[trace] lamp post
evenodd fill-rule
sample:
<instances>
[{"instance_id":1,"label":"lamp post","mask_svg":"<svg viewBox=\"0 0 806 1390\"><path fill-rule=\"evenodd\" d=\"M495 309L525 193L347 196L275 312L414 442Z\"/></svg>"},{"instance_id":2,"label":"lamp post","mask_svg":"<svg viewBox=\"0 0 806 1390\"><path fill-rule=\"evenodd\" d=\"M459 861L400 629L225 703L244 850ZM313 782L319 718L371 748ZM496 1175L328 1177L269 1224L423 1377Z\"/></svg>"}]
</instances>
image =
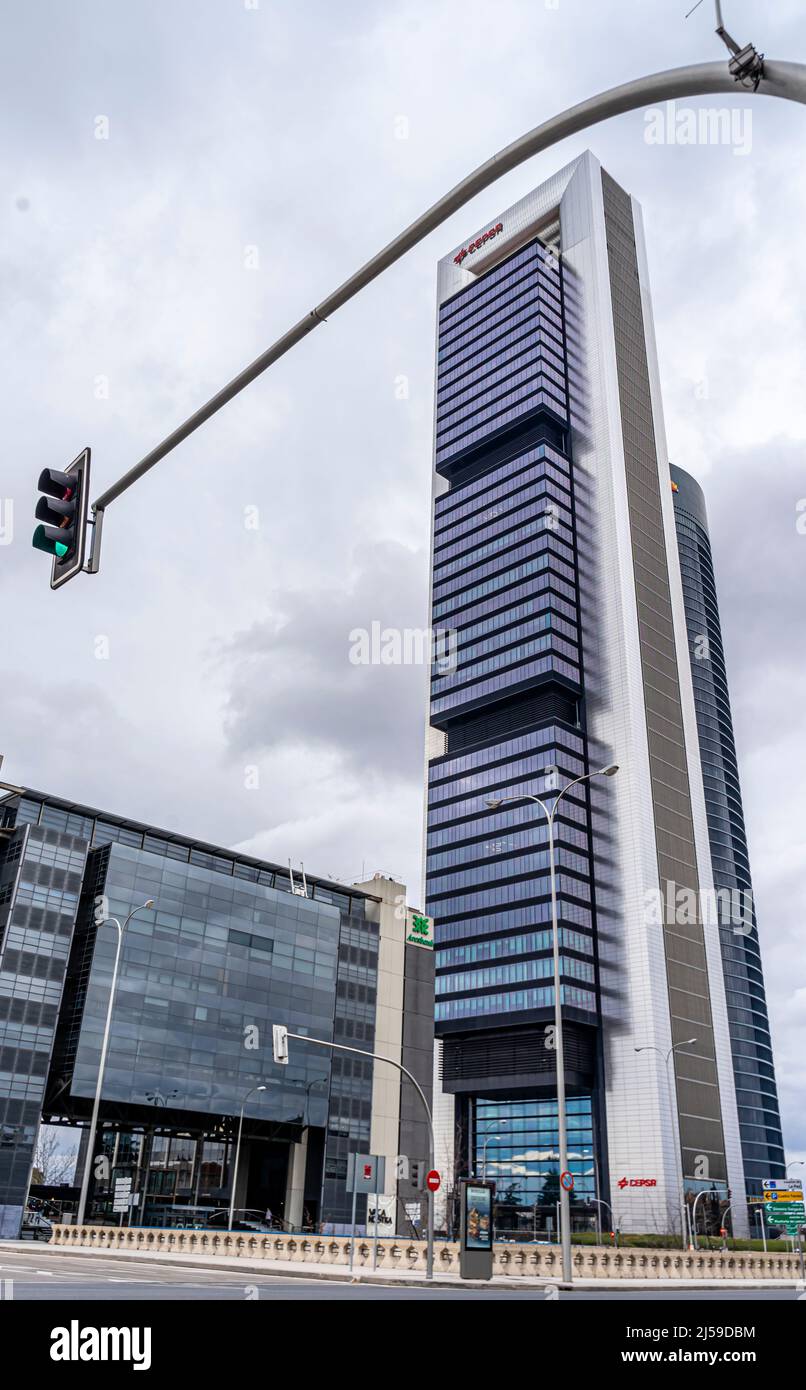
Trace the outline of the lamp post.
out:
<instances>
[{"instance_id":1,"label":"lamp post","mask_svg":"<svg viewBox=\"0 0 806 1390\"><path fill-rule=\"evenodd\" d=\"M507 1123L506 1119L498 1121L492 1121L485 1131L488 1135L483 1144L483 1152L482 1175L484 1181L486 1181L487 1175L487 1146L491 1139L496 1138L501 1138L500 1134L492 1133L488 1133L492 1128L497 1125L503 1128Z\"/></svg>"},{"instance_id":2,"label":"lamp post","mask_svg":"<svg viewBox=\"0 0 806 1390\"><path fill-rule=\"evenodd\" d=\"M422 1087L412 1073L397 1060L376 1052L288 1031L282 1025L275 1025L275 1037L274 1060L286 1065L288 1061L287 1040L291 1039L324 1048L369 1057L376 1061L384 1061L393 1066L412 1083L424 1108L429 1138L429 1171L434 1170L435 1148L432 1112ZM434 1190L429 1185L427 1205L426 1277L429 1281L433 1279L434 1235ZM276 1037L277 1031L283 1035L280 1043Z\"/></svg>"},{"instance_id":3,"label":"lamp post","mask_svg":"<svg viewBox=\"0 0 806 1390\"><path fill-rule=\"evenodd\" d=\"M763 1204L755 1208L758 1217L760 1221L761 1227L763 1246L763 1250L766 1255L767 1251L767 1238L764 1215L764 1209Z\"/></svg>"},{"instance_id":4,"label":"lamp post","mask_svg":"<svg viewBox=\"0 0 806 1390\"><path fill-rule=\"evenodd\" d=\"M701 1198L706 1195L706 1190L704 1189L695 1195L694 1201L692 1206L691 1219L691 1225L692 1241L695 1251L698 1249L696 1219L697 1205ZM706 1237L707 1235L707 1222L706 1224Z\"/></svg>"},{"instance_id":5,"label":"lamp post","mask_svg":"<svg viewBox=\"0 0 806 1390\"><path fill-rule=\"evenodd\" d=\"M615 1232L615 1224L616 1226L612 1205L603 1199L595 1197L588 1199L597 1205L597 1218L599 1226L599 1243L601 1244L601 1238L602 1234L601 1227L601 1208L606 1206L609 1211L612 1227Z\"/></svg>"},{"instance_id":6,"label":"lamp post","mask_svg":"<svg viewBox=\"0 0 806 1390\"><path fill-rule=\"evenodd\" d=\"M245 1105L250 1096L256 1092L264 1091L268 1088L264 1083L251 1088L244 1097L241 1106L231 1187L231 1193L229 1209L229 1230L233 1229L236 1189Z\"/></svg>"},{"instance_id":7,"label":"lamp post","mask_svg":"<svg viewBox=\"0 0 806 1390\"><path fill-rule=\"evenodd\" d=\"M673 1078L669 1066L672 1055L679 1048L692 1045L698 1041L695 1037L675 1044L665 1053L665 1062L667 1074L667 1086L669 1098L673 1142L676 1126L675 1090ZM679 1192L681 1223L681 1245L684 1250L686 1246L686 1211L683 1172L682 1155L681 1150L679 1175L680 1179ZM645 1045L634 1049L636 1053L650 1050L656 1052L660 1056L664 1056L663 1050L653 1045Z\"/></svg>"},{"instance_id":8,"label":"lamp post","mask_svg":"<svg viewBox=\"0 0 806 1390\"><path fill-rule=\"evenodd\" d=\"M111 922L117 929L117 943L101 1050L95 1094L88 1135L88 1141L77 1213L77 1225L82 1225L85 1220L90 1174L93 1162L93 1153L110 1033L112 1016L124 933L129 923L137 913L154 908L154 900L149 899L143 904L133 909L125 919L122 925L117 918L111 917L97 925L101 926Z\"/></svg>"},{"instance_id":9,"label":"lamp post","mask_svg":"<svg viewBox=\"0 0 806 1390\"><path fill-rule=\"evenodd\" d=\"M572 787L599 776L611 777L618 772L618 766L614 764L594 772L572 779L557 795L551 808L537 795L527 794L486 799L486 804L494 810L510 802L531 801L541 806L547 820L551 899L555 1033L559 1143L561 1241L562 1249L563 1282L572 1282L571 1244L569 1194L562 1184L562 1176L567 1169L567 1131L560 975L560 963L554 844L554 820L560 800Z\"/></svg>"}]
</instances>

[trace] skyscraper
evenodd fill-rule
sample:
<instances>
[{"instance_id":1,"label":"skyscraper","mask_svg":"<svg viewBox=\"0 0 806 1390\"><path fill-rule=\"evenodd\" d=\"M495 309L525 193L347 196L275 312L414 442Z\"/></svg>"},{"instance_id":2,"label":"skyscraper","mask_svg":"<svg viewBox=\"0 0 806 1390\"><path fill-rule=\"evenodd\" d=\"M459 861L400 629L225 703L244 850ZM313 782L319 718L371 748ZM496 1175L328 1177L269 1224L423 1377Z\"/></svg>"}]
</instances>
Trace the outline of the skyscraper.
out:
<instances>
[{"instance_id":1,"label":"skyscraper","mask_svg":"<svg viewBox=\"0 0 806 1390\"><path fill-rule=\"evenodd\" d=\"M680 1231L683 1193L745 1191L718 924L703 906L713 895L713 879L640 209L588 152L469 237L439 263L431 623L451 633L440 649L451 657L433 669L428 737L427 910L437 921L437 1160L449 1176L485 1171L498 1182L498 1222L550 1224L559 1183L547 833L544 812L528 795L551 799L572 778L614 762L622 769L614 781L585 783L563 799L557 820L558 910L574 1224L588 1225L597 1199L624 1230ZM742 1200L734 1205L735 1230L746 1229Z\"/></svg>"},{"instance_id":2,"label":"skyscraper","mask_svg":"<svg viewBox=\"0 0 806 1390\"><path fill-rule=\"evenodd\" d=\"M672 465L673 496L711 854L715 888L737 901L731 919L719 925L742 1150L748 1196L761 1197L763 1177L782 1178L786 1173L773 1058L726 669L705 500L699 484L684 470Z\"/></svg>"}]
</instances>

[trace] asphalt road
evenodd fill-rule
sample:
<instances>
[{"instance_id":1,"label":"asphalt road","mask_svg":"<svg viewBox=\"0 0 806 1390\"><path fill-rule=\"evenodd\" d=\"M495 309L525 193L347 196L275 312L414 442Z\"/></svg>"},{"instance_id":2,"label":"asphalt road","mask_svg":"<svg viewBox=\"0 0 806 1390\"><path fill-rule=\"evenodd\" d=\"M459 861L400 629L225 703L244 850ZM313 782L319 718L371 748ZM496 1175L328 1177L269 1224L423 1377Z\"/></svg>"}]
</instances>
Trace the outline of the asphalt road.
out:
<instances>
[{"instance_id":1,"label":"asphalt road","mask_svg":"<svg viewBox=\"0 0 806 1390\"><path fill-rule=\"evenodd\" d=\"M225 1270L188 1269L155 1261L139 1261L134 1272L131 1259L109 1255L76 1255L31 1244L19 1249L0 1248L0 1290L15 1300L61 1301L80 1300L288 1301L391 1300L510 1300L547 1301L544 1291L494 1287L485 1290L399 1287L307 1278ZM608 1288L559 1293L560 1301L594 1300L599 1301L793 1301L798 1297L795 1289L653 1290L616 1291Z\"/></svg>"}]
</instances>

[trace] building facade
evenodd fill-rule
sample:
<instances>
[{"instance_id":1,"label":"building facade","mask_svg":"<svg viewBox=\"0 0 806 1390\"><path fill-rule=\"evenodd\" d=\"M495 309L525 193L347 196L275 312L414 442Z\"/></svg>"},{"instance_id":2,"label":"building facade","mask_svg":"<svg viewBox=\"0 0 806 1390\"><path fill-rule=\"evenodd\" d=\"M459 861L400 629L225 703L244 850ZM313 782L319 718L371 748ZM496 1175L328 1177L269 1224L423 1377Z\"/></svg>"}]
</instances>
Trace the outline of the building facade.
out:
<instances>
[{"instance_id":1,"label":"building facade","mask_svg":"<svg viewBox=\"0 0 806 1390\"><path fill-rule=\"evenodd\" d=\"M616 762L619 776L576 787L560 804L556 830L557 895L573 1223L591 1226L596 1207L624 1230L681 1231L681 1206L705 1188L722 1201L745 1188L718 927L700 907L714 888L640 209L588 152L451 251L439 264L433 504L432 621L451 660L435 666L431 683L427 753L426 901L435 920L438 1158L452 1179L485 1171L498 1182L498 1224L551 1229L559 1181L547 825L535 795L548 802L572 779ZM741 1199L733 1210L736 1233L747 1227Z\"/></svg>"},{"instance_id":2,"label":"building facade","mask_svg":"<svg viewBox=\"0 0 806 1390\"><path fill-rule=\"evenodd\" d=\"M123 919L150 899L156 907L134 915L125 930L102 1096L97 1152L107 1156L92 1184L88 1212L96 1220L110 1217L115 1179L131 1177L136 1224L182 1224L227 1209L231 1192L237 1124L243 1105L244 1125L235 1207L260 1219L268 1211L286 1226L342 1230L350 1220L350 1200L345 1188L348 1156L382 1140L396 1224L412 1230L404 1205L417 1199L405 1182L397 1199L395 1155L428 1155L406 1085L398 1088L393 1109L371 1058L295 1043L287 1067L272 1063L272 1024L365 1051L394 1049L430 1092L432 952L406 940L405 887L379 876L361 889L309 877L206 844L28 790L6 796L0 810L0 1232L19 1232L41 1122L86 1127L95 1091L117 939L106 918Z\"/></svg>"},{"instance_id":3,"label":"building facade","mask_svg":"<svg viewBox=\"0 0 806 1390\"><path fill-rule=\"evenodd\" d=\"M705 499L699 484L686 471L671 465L674 508L714 882L720 908L720 936L744 1169L748 1197L761 1200L763 1179L785 1177L785 1159L764 982L716 586Z\"/></svg>"}]
</instances>

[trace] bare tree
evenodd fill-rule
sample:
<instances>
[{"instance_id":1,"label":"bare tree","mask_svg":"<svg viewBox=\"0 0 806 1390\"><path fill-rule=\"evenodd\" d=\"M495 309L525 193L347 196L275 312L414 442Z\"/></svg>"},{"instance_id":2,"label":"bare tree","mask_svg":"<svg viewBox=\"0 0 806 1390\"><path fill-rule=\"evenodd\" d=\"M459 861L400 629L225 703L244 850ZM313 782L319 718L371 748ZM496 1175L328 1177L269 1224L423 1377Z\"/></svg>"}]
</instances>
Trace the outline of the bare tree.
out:
<instances>
[{"instance_id":1,"label":"bare tree","mask_svg":"<svg viewBox=\"0 0 806 1390\"><path fill-rule=\"evenodd\" d=\"M59 1136L54 1126L40 1125L34 1155L32 1182L42 1185L59 1185L69 1181L74 1167L75 1157L73 1153L62 1151L59 1146Z\"/></svg>"}]
</instances>

